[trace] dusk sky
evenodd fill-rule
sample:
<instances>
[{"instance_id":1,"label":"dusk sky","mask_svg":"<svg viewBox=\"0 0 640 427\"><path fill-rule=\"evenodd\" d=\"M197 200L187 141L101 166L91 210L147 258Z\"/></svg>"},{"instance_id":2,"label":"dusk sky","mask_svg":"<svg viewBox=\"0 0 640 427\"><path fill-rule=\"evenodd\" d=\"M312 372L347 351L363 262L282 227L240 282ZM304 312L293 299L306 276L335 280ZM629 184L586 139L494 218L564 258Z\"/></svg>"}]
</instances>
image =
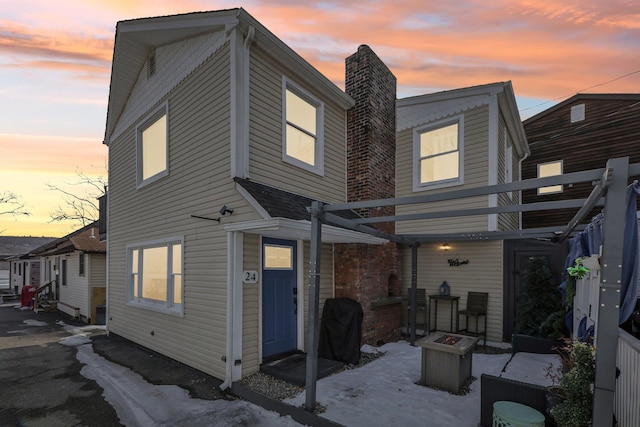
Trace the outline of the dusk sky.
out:
<instances>
[{"instance_id":1,"label":"dusk sky","mask_svg":"<svg viewBox=\"0 0 640 427\"><path fill-rule=\"evenodd\" d=\"M301 4L288 0L255 1L157 0L0 0L0 193L11 192L18 195L32 215L15 218L0 214L0 235L61 237L77 228L77 224L50 224L50 214L62 203L59 193L47 189L47 183L78 192L83 190L66 184L78 182L78 171L93 177L106 176L107 148L103 145L114 34L117 21L144 17L241 7L343 89L344 58L355 52L360 44L368 44L398 77L398 98L500 81L512 81L523 120L579 92L592 93L640 92L640 2L636 0L572 0L554 1L520 0L397 1L331 0Z\"/></svg>"}]
</instances>

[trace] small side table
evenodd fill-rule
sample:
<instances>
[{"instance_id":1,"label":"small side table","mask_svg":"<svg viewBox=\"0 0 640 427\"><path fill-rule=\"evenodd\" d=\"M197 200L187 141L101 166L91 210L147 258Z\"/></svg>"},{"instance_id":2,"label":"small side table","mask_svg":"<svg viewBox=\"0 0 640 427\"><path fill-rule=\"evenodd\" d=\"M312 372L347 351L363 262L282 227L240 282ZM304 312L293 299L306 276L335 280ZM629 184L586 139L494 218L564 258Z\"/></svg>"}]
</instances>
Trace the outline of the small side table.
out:
<instances>
[{"instance_id":1,"label":"small side table","mask_svg":"<svg viewBox=\"0 0 640 427\"><path fill-rule=\"evenodd\" d=\"M438 301L441 300L448 301L450 304L450 330L445 332L452 332L457 333L459 329L458 316L457 314L459 310L459 296L433 294L428 296L429 298L429 313L433 312L432 311L432 301L435 301L434 318L433 328L429 330L430 333L438 330L437 324L438 320ZM455 329L453 329L454 323L454 312L455 314Z\"/></svg>"},{"instance_id":2,"label":"small side table","mask_svg":"<svg viewBox=\"0 0 640 427\"><path fill-rule=\"evenodd\" d=\"M493 427L545 427L545 418L543 414L536 410L525 405L509 401L498 401L493 404Z\"/></svg>"}]
</instances>

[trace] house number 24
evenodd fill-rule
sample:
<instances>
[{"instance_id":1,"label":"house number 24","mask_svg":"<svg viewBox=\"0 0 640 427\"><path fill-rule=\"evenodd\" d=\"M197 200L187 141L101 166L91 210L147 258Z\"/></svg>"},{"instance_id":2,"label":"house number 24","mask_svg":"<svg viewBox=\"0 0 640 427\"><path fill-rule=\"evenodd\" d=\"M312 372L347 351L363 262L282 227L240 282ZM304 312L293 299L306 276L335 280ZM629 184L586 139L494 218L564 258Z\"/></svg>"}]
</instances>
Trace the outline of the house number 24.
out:
<instances>
[{"instance_id":1,"label":"house number 24","mask_svg":"<svg viewBox=\"0 0 640 427\"><path fill-rule=\"evenodd\" d=\"M258 272L256 271L250 270L248 271L243 271L243 283L248 283L250 284L257 283L258 279Z\"/></svg>"}]
</instances>

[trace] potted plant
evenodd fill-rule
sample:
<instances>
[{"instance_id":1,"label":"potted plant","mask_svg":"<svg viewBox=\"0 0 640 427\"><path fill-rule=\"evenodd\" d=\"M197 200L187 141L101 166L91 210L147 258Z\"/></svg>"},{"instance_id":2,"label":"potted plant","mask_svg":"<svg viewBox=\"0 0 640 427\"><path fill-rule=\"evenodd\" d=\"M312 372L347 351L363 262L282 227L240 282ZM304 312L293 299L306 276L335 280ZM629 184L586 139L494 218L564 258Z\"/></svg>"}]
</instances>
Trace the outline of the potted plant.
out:
<instances>
[{"instance_id":1,"label":"potted plant","mask_svg":"<svg viewBox=\"0 0 640 427\"><path fill-rule=\"evenodd\" d=\"M571 348L568 371L562 375L559 384L561 393L564 397L563 401L550 409L550 413L557 425L565 427L582 427L587 426L591 423L593 395L593 385L595 378L595 348L589 344L581 342L573 342Z\"/></svg>"}]
</instances>

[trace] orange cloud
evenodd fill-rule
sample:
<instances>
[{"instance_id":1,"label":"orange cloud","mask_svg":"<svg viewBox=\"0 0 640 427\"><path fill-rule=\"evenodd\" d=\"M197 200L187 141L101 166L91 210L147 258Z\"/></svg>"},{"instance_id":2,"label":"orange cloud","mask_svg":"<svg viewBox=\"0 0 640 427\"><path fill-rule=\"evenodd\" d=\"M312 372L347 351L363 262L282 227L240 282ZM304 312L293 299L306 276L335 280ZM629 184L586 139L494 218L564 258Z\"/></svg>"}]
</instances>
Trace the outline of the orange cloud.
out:
<instances>
[{"instance_id":1,"label":"orange cloud","mask_svg":"<svg viewBox=\"0 0 640 427\"><path fill-rule=\"evenodd\" d=\"M52 30L44 31L35 31L29 27L12 22L2 21L0 25L0 52L4 57L2 63L4 67L15 67L40 69L44 68L85 73L94 72L102 74L109 73L113 46L113 40L105 38Z\"/></svg>"}]
</instances>

